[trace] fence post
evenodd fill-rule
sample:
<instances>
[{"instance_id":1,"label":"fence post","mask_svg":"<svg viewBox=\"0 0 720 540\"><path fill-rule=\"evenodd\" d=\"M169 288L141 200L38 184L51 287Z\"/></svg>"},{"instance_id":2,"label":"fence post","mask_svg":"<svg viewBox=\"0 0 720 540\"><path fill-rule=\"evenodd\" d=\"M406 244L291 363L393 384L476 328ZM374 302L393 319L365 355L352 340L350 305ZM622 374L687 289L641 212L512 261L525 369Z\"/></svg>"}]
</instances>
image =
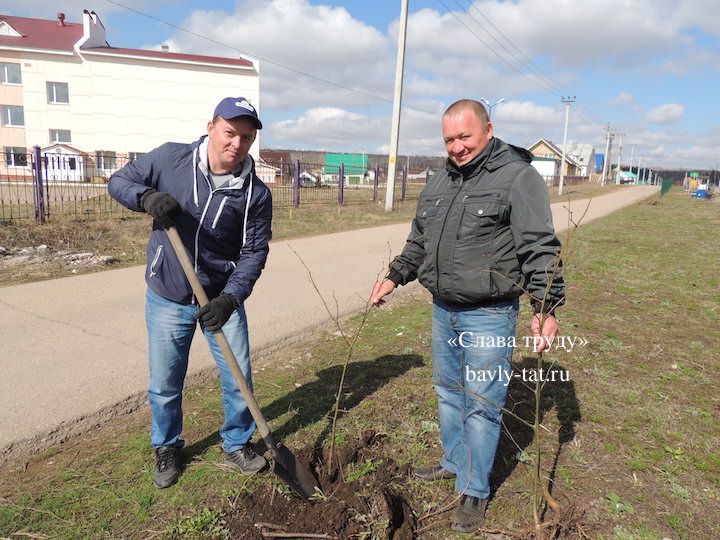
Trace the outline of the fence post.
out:
<instances>
[{"instance_id":1,"label":"fence post","mask_svg":"<svg viewBox=\"0 0 720 540\"><path fill-rule=\"evenodd\" d=\"M401 194L401 200L405 200L406 195L407 175L407 167L406 167L404 168L403 169L402 177Z\"/></svg>"},{"instance_id":2,"label":"fence post","mask_svg":"<svg viewBox=\"0 0 720 540\"><path fill-rule=\"evenodd\" d=\"M377 202L378 197L379 175L379 166L376 164L374 168L374 172L373 193L373 202Z\"/></svg>"},{"instance_id":3,"label":"fence post","mask_svg":"<svg viewBox=\"0 0 720 540\"><path fill-rule=\"evenodd\" d=\"M33 146L33 167L35 174L34 196L35 216L36 221L42 225L45 221L45 210L43 189L42 162L41 149L38 144Z\"/></svg>"},{"instance_id":4,"label":"fence post","mask_svg":"<svg viewBox=\"0 0 720 540\"><path fill-rule=\"evenodd\" d=\"M338 184L339 189L338 194L338 203L342 205L344 201L344 163L340 164Z\"/></svg>"},{"instance_id":5,"label":"fence post","mask_svg":"<svg viewBox=\"0 0 720 540\"><path fill-rule=\"evenodd\" d=\"M296 159L293 186L293 207L298 208L300 204L300 161Z\"/></svg>"}]
</instances>

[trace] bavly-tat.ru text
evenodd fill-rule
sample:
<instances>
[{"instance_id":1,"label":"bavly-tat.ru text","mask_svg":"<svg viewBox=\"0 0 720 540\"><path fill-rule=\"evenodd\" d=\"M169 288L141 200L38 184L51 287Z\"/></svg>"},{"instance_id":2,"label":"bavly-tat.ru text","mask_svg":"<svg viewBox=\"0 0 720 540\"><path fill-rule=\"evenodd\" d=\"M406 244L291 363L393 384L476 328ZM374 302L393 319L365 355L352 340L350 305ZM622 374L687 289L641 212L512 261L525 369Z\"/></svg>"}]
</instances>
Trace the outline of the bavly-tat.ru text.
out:
<instances>
[{"instance_id":1,"label":"bavly-tat.ru text","mask_svg":"<svg viewBox=\"0 0 720 540\"><path fill-rule=\"evenodd\" d=\"M468 382L483 382L498 381L502 382L507 386L512 378L522 379L523 382L566 382L570 381L570 376L569 371L561 369L540 370L523 368L522 370L505 369L499 366L495 369L473 369L466 365L465 368L465 380Z\"/></svg>"}]
</instances>

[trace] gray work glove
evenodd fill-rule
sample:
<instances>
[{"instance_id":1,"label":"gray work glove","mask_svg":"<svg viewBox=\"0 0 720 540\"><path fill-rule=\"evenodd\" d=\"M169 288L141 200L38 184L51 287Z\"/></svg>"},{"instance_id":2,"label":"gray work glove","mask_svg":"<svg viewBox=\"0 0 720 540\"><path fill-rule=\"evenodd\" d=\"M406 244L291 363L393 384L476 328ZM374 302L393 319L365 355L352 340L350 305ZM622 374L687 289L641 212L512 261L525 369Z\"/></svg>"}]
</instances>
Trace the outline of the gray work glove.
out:
<instances>
[{"instance_id":1,"label":"gray work glove","mask_svg":"<svg viewBox=\"0 0 720 540\"><path fill-rule=\"evenodd\" d=\"M140 199L140 207L148 214L162 227L166 229L175 224L175 218L182 210L180 203L170 194L166 192L158 191L153 188L151 188L142 195Z\"/></svg>"},{"instance_id":2,"label":"gray work glove","mask_svg":"<svg viewBox=\"0 0 720 540\"><path fill-rule=\"evenodd\" d=\"M204 330L212 331L213 332L221 329L238 306L237 302L233 296L227 293L221 293L218 297L210 301L200 308L196 316Z\"/></svg>"}]
</instances>

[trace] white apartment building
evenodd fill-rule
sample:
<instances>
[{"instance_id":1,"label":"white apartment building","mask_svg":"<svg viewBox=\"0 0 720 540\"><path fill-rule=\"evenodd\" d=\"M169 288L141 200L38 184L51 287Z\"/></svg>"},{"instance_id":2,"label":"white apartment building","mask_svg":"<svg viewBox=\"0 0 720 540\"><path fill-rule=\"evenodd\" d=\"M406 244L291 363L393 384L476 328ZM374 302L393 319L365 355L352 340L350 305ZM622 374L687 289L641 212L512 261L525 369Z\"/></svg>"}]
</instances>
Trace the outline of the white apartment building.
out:
<instances>
[{"instance_id":1,"label":"white apartment building","mask_svg":"<svg viewBox=\"0 0 720 540\"><path fill-rule=\"evenodd\" d=\"M93 176L115 167L116 157L133 158L167 141L190 142L202 135L218 101L226 96L243 96L259 109L259 73L257 63L244 58L226 58L174 53L167 50L157 51L111 47L106 40L104 27L96 13L84 10L82 24L66 22L64 14L58 12L56 20L46 20L0 15L0 174L21 175L20 169L25 166L24 156L35 144L56 154L84 153L86 170L94 170ZM259 137L250 153L257 158L259 154Z\"/></svg>"}]
</instances>

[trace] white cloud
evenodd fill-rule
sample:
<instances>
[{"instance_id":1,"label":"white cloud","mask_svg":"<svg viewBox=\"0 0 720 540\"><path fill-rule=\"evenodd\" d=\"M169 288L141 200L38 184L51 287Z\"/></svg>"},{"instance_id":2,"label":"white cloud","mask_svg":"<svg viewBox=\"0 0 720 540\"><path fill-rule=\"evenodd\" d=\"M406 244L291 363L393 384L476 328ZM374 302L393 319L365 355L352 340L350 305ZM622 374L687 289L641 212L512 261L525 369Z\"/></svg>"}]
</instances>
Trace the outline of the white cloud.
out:
<instances>
[{"instance_id":1,"label":"white cloud","mask_svg":"<svg viewBox=\"0 0 720 540\"><path fill-rule=\"evenodd\" d=\"M615 105L620 106L625 105L629 105L635 102L635 97L633 94L626 92L622 91L616 96L607 102L611 105Z\"/></svg>"},{"instance_id":2,"label":"white cloud","mask_svg":"<svg viewBox=\"0 0 720 540\"><path fill-rule=\"evenodd\" d=\"M382 119L368 117L338 108L322 107L308 109L297 119L284 120L273 123L268 131L272 133L272 139L279 141L293 141L313 147L330 149L336 146L350 143L352 139L368 142L378 138L380 129L385 127L386 121ZM353 148L358 151L363 148Z\"/></svg>"},{"instance_id":3,"label":"white cloud","mask_svg":"<svg viewBox=\"0 0 720 540\"><path fill-rule=\"evenodd\" d=\"M233 47L236 51L185 33L176 33L172 38L173 49L188 53L230 55L245 51L260 59L262 106L278 110L309 106L352 106L376 103L375 99L304 76L301 71L365 93L392 98L394 63L388 38L378 30L352 17L345 8L311 4L308 0L239 0L232 14L222 11L194 11L181 25L195 33L215 39ZM287 71L273 62L293 69Z\"/></svg>"},{"instance_id":4,"label":"white cloud","mask_svg":"<svg viewBox=\"0 0 720 540\"><path fill-rule=\"evenodd\" d=\"M645 118L648 122L656 124L666 124L675 122L683 116L684 110L684 106L676 103L666 103L651 110L646 114Z\"/></svg>"}]
</instances>

